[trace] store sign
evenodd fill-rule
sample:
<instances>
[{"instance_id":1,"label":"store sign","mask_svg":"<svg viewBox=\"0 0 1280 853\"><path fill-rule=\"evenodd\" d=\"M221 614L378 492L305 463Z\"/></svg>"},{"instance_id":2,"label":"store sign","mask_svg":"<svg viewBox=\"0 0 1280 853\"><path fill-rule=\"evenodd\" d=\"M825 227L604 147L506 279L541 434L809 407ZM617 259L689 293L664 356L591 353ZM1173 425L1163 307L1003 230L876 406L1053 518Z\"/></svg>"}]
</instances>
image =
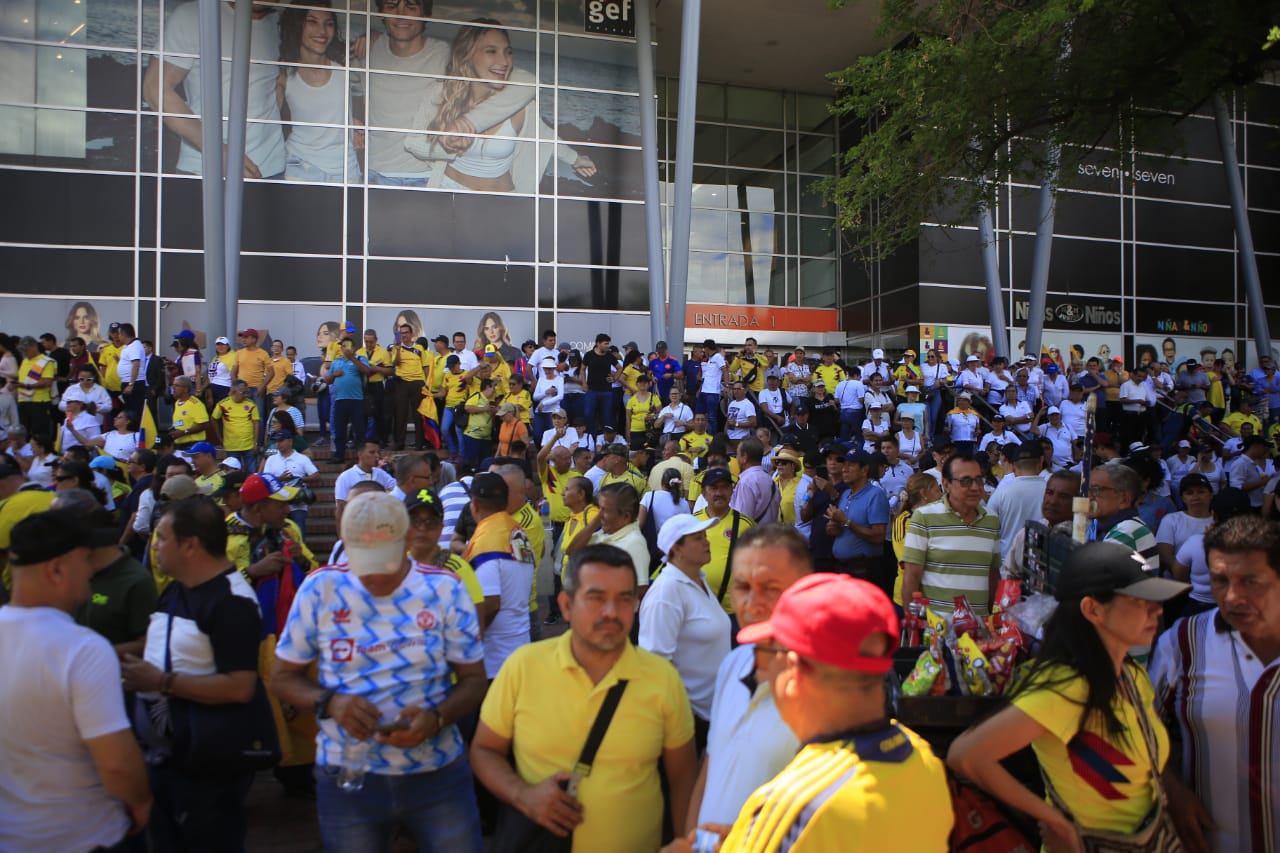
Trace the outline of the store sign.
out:
<instances>
[{"instance_id":1,"label":"store sign","mask_svg":"<svg viewBox=\"0 0 1280 853\"><path fill-rule=\"evenodd\" d=\"M585 31L590 34L599 34L635 38L634 0L587 0L585 7Z\"/></svg>"},{"instance_id":2,"label":"store sign","mask_svg":"<svg viewBox=\"0 0 1280 853\"><path fill-rule=\"evenodd\" d=\"M1121 305L1119 299L1066 297L1049 295L1046 300L1043 322L1045 327L1102 331L1116 331L1121 329L1122 323ZM1031 311L1029 300L1019 300L1014 303L1013 325L1026 326Z\"/></svg>"},{"instance_id":3,"label":"store sign","mask_svg":"<svg viewBox=\"0 0 1280 853\"><path fill-rule=\"evenodd\" d=\"M1185 336L1223 338L1232 338L1235 322L1234 309L1230 306L1200 303L1194 305L1181 302L1153 300L1138 300L1136 307L1136 332L1178 337Z\"/></svg>"},{"instance_id":4,"label":"store sign","mask_svg":"<svg viewBox=\"0 0 1280 853\"><path fill-rule=\"evenodd\" d=\"M768 306L737 306L693 303L686 306L686 328L713 331L727 330L745 337L756 331L832 332L839 329L837 312L833 309L788 308Z\"/></svg>"}]
</instances>

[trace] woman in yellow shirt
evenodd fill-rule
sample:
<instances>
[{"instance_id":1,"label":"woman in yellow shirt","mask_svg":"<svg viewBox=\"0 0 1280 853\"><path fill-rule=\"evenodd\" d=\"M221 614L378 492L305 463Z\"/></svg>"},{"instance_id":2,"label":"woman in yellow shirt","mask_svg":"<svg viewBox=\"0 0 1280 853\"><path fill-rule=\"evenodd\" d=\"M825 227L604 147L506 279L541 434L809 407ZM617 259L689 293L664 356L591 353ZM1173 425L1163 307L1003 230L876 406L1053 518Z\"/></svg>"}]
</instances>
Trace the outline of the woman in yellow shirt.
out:
<instances>
[{"instance_id":1,"label":"woman in yellow shirt","mask_svg":"<svg viewBox=\"0 0 1280 853\"><path fill-rule=\"evenodd\" d=\"M793 527L797 522L795 499L798 486L801 478L800 474L803 457L790 447L783 447L774 454L773 463L775 473L773 478L779 489L781 497L780 512L780 522Z\"/></svg>"},{"instance_id":2,"label":"woman in yellow shirt","mask_svg":"<svg viewBox=\"0 0 1280 853\"><path fill-rule=\"evenodd\" d=\"M564 486L563 499L565 505L570 511L570 515L565 524L560 546L563 556L561 571L556 578L556 592L559 593L560 583L572 553L586 545L590 537L589 531L599 511L597 506L593 503L594 489L590 480L584 477L574 477ZM571 548L581 534L582 542Z\"/></svg>"},{"instance_id":3,"label":"woman in yellow shirt","mask_svg":"<svg viewBox=\"0 0 1280 853\"><path fill-rule=\"evenodd\" d=\"M625 424L628 443L632 451L645 446L646 432L660 408L657 398L650 391L650 378L643 374L636 378L636 390L626 404L627 416Z\"/></svg>"},{"instance_id":4,"label":"woman in yellow shirt","mask_svg":"<svg viewBox=\"0 0 1280 853\"><path fill-rule=\"evenodd\" d=\"M627 399L638 392L638 381L641 376L647 375L642 354L637 350L630 353L625 360L622 372L622 381Z\"/></svg>"},{"instance_id":5,"label":"woman in yellow shirt","mask_svg":"<svg viewBox=\"0 0 1280 853\"><path fill-rule=\"evenodd\" d=\"M1154 708L1154 690L1144 668L1128 656L1129 649L1153 644L1163 610L1162 603L1188 590L1190 585L1146 574L1130 548L1111 542L1090 542L1075 550L1064 563L1057 588L1058 607L1045 626L1043 644L1037 657L1019 669L1009 695L1012 704L957 738L949 752L948 765L999 799L1038 820L1046 851L1093 849L1114 839L1122 842L1121 849L1160 851L1182 850L1165 807L1160 778L1169 755L1169 736ZM1043 800L1001 767L1000 760L1029 745L1036 754L1046 783L1047 797ZM1185 792L1180 786L1170 789L1179 800Z\"/></svg>"}]
</instances>

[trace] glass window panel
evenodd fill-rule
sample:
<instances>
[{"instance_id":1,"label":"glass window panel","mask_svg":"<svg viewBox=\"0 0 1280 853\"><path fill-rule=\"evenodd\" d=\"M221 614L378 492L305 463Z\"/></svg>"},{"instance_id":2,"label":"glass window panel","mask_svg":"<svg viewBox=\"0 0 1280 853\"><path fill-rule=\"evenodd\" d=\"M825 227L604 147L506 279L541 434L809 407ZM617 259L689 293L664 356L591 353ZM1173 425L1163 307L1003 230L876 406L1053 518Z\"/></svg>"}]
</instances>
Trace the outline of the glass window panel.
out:
<instances>
[{"instance_id":1,"label":"glass window panel","mask_svg":"<svg viewBox=\"0 0 1280 853\"><path fill-rule=\"evenodd\" d=\"M835 260L813 259L803 259L800 263L800 304L805 307L835 307L835 294L836 264Z\"/></svg>"},{"instance_id":2,"label":"glass window panel","mask_svg":"<svg viewBox=\"0 0 1280 853\"><path fill-rule=\"evenodd\" d=\"M723 185L717 184L695 184L692 189L692 203L695 208L725 208L729 206L729 193Z\"/></svg>"},{"instance_id":3,"label":"glass window panel","mask_svg":"<svg viewBox=\"0 0 1280 853\"><path fill-rule=\"evenodd\" d=\"M697 96L696 115L699 120L706 120L723 121L725 117L725 87L719 84L699 83L697 87ZM675 88L672 97L673 103L678 102L678 92L679 82L677 78L672 78L672 83Z\"/></svg>"},{"instance_id":4,"label":"glass window panel","mask_svg":"<svg viewBox=\"0 0 1280 853\"><path fill-rule=\"evenodd\" d=\"M727 256L722 253L689 252L689 272L687 290L687 301L698 302L722 304L726 302L726 280Z\"/></svg>"},{"instance_id":5,"label":"glass window panel","mask_svg":"<svg viewBox=\"0 0 1280 853\"><path fill-rule=\"evenodd\" d=\"M691 212L690 248L714 251L723 251L729 248L728 237L728 213L722 211L695 209Z\"/></svg>"},{"instance_id":6,"label":"glass window panel","mask_svg":"<svg viewBox=\"0 0 1280 853\"><path fill-rule=\"evenodd\" d=\"M559 262L609 266L640 266L646 264L644 205L600 201L560 200L557 232L559 243ZM553 227L551 223L545 222L541 226L545 230Z\"/></svg>"},{"instance_id":7,"label":"glass window panel","mask_svg":"<svg viewBox=\"0 0 1280 853\"><path fill-rule=\"evenodd\" d=\"M727 130L727 163L732 166L748 168L782 169L784 165L784 138L783 133L732 127Z\"/></svg>"},{"instance_id":8,"label":"glass window panel","mask_svg":"<svg viewBox=\"0 0 1280 853\"><path fill-rule=\"evenodd\" d=\"M625 310L648 310L647 275L646 271L609 268L562 267L558 267L558 306L561 310L572 308L606 311Z\"/></svg>"},{"instance_id":9,"label":"glass window panel","mask_svg":"<svg viewBox=\"0 0 1280 853\"><path fill-rule=\"evenodd\" d=\"M775 266L779 272L783 265L783 259L770 256L729 255L727 261L728 304L752 305L783 304L784 292L782 285L782 277L778 275L777 301L775 302L774 274Z\"/></svg>"},{"instance_id":10,"label":"glass window panel","mask_svg":"<svg viewBox=\"0 0 1280 853\"><path fill-rule=\"evenodd\" d=\"M803 132L812 132L821 129L833 120L829 108L832 101L828 98L814 95L798 94L796 97L797 129Z\"/></svg>"},{"instance_id":11,"label":"glass window panel","mask_svg":"<svg viewBox=\"0 0 1280 853\"><path fill-rule=\"evenodd\" d=\"M8 162L23 163L40 162L28 158L54 158L47 164L65 167L93 168L93 164L86 162L86 130L89 114L77 111L0 106L0 157Z\"/></svg>"},{"instance_id":12,"label":"glass window panel","mask_svg":"<svg viewBox=\"0 0 1280 853\"><path fill-rule=\"evenodd\" d=\"M834 207L827 202L819 188L819 184L826 178L801 175L798 177L799 207L799 212L812 215L831 216L834 212Z\"/></svg>"},{"instance_id":13,"label":"glass window panel","mask_svg":"<svg viewBox=\"0 0 1280 853\"><path fill-rule=\"evenodd\" d=\"M727 108L726 115L729 122L781 128L783 124L783 94L777 91L729 86L727 93Z\"/></svg>"},{"instance_id":14,"label":"glass window panel","mask_svg":"<svg viewBox=\"0 0 1280 853\"><path fill-rule=\"evenodd\" d=\"M796 164L792 167L804 172L814 172L824 174L834 174L834 165L835 143L833 138L817 136L802 136L798 142Z\"/></svg>"},{"instance_id":15,"label":"glass window panel","mask_svg":"<svg viewBox=\"0 0 1280 853\"><path fill-rule=\"evenodd\" d=\"M799 253L803 255L826 256L834 256L836 245L836 234L833 219L827 219L811 217L799 217L799 234L800 240Z\"/></svg>"},{"instance_id":16,"label":"glass window panel","mask_svg":"<svg viewBox=\"0 0 1280 853\"><path fill-rule=\"evenodd\" d=\"M761 172L737 170L727 170L726 181L735 199L733 206L742 206L742 191L746 190L747 207L752 210L775 211L782 211L786 209L785 198L785 174L778 172Z\"/></svg>"},{"instance_id":17,"label":"glass window panel","mask_svg":"<svg viewBox=\"0 0 1280 853\"><path fill-rule=\"evenodd\" d=\"M726 137L726 127L699 123L695 126L694 151L694 160L700 163L721 164L725 163Z\"/></svg>"},{"instance_id":18,"label":"glass window panel","mask_svg":"<svg viewBox=\"0 0 1280 853\"><path fill-rule=\"evenodd\" d=\"M131 110L136 109L141 100L138 86L136 54L109 52L88 52L86 74L87 80L87 103L90 107Z\"/></svg>"}]
</instances>

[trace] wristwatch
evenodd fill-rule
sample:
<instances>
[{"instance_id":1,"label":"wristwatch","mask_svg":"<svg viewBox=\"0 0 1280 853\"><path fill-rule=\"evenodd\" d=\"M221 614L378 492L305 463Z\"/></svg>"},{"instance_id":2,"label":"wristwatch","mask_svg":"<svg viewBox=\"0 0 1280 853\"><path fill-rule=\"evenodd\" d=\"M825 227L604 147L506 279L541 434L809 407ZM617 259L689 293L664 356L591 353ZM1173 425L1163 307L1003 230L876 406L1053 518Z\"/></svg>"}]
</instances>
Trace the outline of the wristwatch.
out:
<instances>
[{"instance_id":1,"label":"wristwatch","mask_svg":"<svg viewBox=\"0 0 1280 853\"><path fill-rule=\"evenodd\" d=\"M329 688L324 690L315 702L314 707L315 715L318 720L329 719L328 707L331 700L337 691L333 688Z\"/></svg>"}]
</instances>

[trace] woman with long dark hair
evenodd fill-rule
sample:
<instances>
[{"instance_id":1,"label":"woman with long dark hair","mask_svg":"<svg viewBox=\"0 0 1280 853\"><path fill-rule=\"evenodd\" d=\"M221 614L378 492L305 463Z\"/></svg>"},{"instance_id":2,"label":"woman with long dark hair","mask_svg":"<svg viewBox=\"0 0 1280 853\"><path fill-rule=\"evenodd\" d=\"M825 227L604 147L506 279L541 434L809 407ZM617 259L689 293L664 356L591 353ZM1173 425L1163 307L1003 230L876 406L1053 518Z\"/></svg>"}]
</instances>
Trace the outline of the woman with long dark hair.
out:
<instances>
[{"instance_id":1,"label":"woman with long dark hair","mask_svg":"<svg viewBox=\"0 0 1280 853\"><path fill-rule=\"evenodd\" d=\"M347 49L341 38L336 14L328 10L331 0L295 0L295 8L286 9L280 16L280 62L296 64L281 66L276 98L282 108L287 105L292 124L286 143L285 180L321 182L359 181L360 169L353 145L348 143L345 126L353 119L349 101L350 84L345 69Z\"/></svg>"},{"instance_id":2,"label":"woman with long dark hair","mask_svg":"<svg viewBox=\"0 0 1280 853\"><path fill-rule=\"evenodd\" d=\"M1167 731L1153 708L1154 692L1144 667L1129 657L1129 649L1153 644L1164 602L1184 592L1190 585L1150 575L1133 549L1111 542L1091 542L1077 548L1064 563L1057 588L1058 606L1045 627L1043 644L1037 657L1019 669L1010 695L1011 705L963 734L951 747L947 764L1000 800L1038 820L1046 851L1127 850L1167 853L1182 850L1167 810L1161 776L1170 751ZM1002 767L1000 760L1031 745L1044 777L1047 796L1042 800Z\"/></svg>"}]
</instances>

